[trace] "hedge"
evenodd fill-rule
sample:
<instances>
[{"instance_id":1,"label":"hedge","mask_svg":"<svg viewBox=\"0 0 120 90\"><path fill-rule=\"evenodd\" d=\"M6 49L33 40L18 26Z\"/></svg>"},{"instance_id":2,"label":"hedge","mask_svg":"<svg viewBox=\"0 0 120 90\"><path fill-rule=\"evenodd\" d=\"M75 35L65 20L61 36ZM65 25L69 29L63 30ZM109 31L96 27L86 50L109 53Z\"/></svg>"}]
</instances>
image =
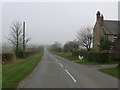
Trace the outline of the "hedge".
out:
<instances>
[{"instance_id":1,"label":"hedge","mask_svg":"<svg viewBox=\"0 0 120 90\"><path fill-rule=\"evenodd\" d=\"M77 51L73 51L72 54L74 56L79 56L77 55L84 56L84 59L89 61L100 62L108 62L109 60L109 53L106 51L87 51L81 50L83 51L79 50Z\"/></svg>"},{"instance_id":2,"label":"hedge","mask_svg":"<svg viewBox=\"0 0 120 90\"><path fill-rule=\"evenodd\" d=\"M2 56L2 60L3 64L6 63L11 62L16 60L16 56L12 53L3 53Z\"/></svg>"},{"instance_id":3,"label":"hedge","mask_svg":"<svg viewBox=\"0 0 120 90\"><path fill-rule=\"evenodd\" d=\"M35 52L30 51L26 51L25 53L25 57L27 57L34 54L39 53L36 51L37 52L33 51ZM23 51L19 51L21 52L18 52L17 57L18 58L24 58L23 55Z\"/></svg>"}]
</instances>

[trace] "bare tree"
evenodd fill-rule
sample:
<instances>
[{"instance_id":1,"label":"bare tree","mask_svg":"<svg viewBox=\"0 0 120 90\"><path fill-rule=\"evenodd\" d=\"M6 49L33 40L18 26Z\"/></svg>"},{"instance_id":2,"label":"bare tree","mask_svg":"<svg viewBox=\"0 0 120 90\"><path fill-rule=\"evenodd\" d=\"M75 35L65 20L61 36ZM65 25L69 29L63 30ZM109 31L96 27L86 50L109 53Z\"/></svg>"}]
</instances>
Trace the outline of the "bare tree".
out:
<instances>
[{"instance_id":1,"label":"bare tree","mask_svg":"<svg viewBox=\"0 0 120 90\"><path fill-rule=\"evenodd\" d=\"M11 27L11 33L10 36L8 37L8 39L12 44L13 45L13 49L14 49L16 56L18 56L19 52L23 52L23 49L25 49L25 43L27 43L30 40L30 38L27 38L25 39L26 35L25 35L25 32L23 36L23 31L22 31L22 23L18 22L13 23ZM23 45L23 42L24 42L24 45ZM23 40L25 40L23 41ZM24 46L24 47L23 47Z\"/></svg>"},{"instance_id":2,"label":"bare tree","mask_svg":"<svg viewBox=\"0 0 120 90\"><path fill-rule=\"evenodd\" d=\"M15 53L17 56L19 51L22 47L21 48L22 42L22 27L21 29L22 24L20 22L16 22L12 24L14 25L11 26L11 33L9 38L8 39L12 44L14 48Z\"/></svg>"},{"instance_id":3,"label":"bare tree","mask_svg":"<svg viewBox=\"0 0 120 90\"><path fill-rule=\"evenodd\" d=\"M82 29L81 30L81 31L77 33L77 37L79 41L79 44L82 46L86 47L87 50L90 51L93 37L92 34L92 29L90 28L84 28Z\"/></svg>"}]
</instances>

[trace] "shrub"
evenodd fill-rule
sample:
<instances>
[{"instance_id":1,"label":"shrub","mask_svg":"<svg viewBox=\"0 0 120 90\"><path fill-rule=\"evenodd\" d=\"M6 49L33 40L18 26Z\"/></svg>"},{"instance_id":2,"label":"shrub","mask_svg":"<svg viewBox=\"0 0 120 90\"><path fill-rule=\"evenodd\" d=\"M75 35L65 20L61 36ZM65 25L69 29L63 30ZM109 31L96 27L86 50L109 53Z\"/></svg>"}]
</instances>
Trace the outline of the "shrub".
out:
<instances>
[{"instance_id":1,"label":"shrub","mask_svg":"<svg viewBox=\"0 0 120 90\"><path fill-rule=\"evenodd\" d=\"M105 51L91 51L89 52L88 53L88 57L89 61L102 62L108 62L109 60L109 53Z\"/></svg>"},{"instance_id":2,"label":"shrub","mask_svg":"<svg viewBox=\"0 0 120 90\"><path fill-rule=\"evenodd\" d=\"M78 51L74 51L73 50L72 55L76 56L81 55L82 56L86 56L87 55L87 51L83 50L76 50Z\"/></svg>"},{"instance_id":3,"label":"shrub","mask_svg":"<svg viewBox=\"0 0 120 90\"><path fill-rule=\"evenodd\" d=\"M25 57L27 57L34 54L38 53L38 51L26 51L25 53ZM20 58L24 58L23 53L23 51L22 51L18 52L18 53L17 57Z\"/></svg>"},{"instance_id":4,"label":"shrub","mask_svg":"<svg viewBox=\"0 0 120 90\"><path fill-rule=\"evenodd\" d=\"M106 51L82 51L84 50L80 51L81 50L77 51L73 51L72 54L72 55L76 56L81 55L79 56L84 56L84 60L85 59L89 61L98 62L108 62L109 60L109 53Z\"/></svg>"},{"instance_id":5,"label":"shrub","mask_svg":"<svg viewBox=\"0 0 120 90\"><path fill-rule=\"evenodd\" d=\"M101 38L100 41L101 49L104 50L109 50L109 47L112 46L112 42L109 41L104 39L105 38Z\"/></svg>"},{"instance_id":6,"label":"shrub","mask_svg":"<svg viewBox=\"0 0 120 90\"><path fill-rule=\"evenodd\" d=\"M72 54L73 56L77 56L77 58L80 54L80 56L84 56L84 59L87 60L88 60L88 51L84 50L76 50L78 51L73 51Z\"/></svg>"},{"instance_id":7,"label":"shrub","mask_svg":"<svg viewBox=\"0 0 120 90\"><path fill-rule=\"evenodd\" d=\"M2 60L3 64L14 61L16 58L16 56L12 53L3 53L2 56Z\"/></svg>"}]
</instances>

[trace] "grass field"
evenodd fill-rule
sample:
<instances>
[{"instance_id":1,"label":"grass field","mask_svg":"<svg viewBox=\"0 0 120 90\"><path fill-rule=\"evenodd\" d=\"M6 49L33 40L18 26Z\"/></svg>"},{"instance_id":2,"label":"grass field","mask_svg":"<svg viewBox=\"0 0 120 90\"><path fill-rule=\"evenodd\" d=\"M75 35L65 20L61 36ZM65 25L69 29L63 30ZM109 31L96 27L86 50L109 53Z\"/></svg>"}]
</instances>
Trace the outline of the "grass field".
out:
<instances>
[{"instance_id":1,"label":"grass field","mask_svg":"<svg viewBox=\"0 0 120 90\"><path fill-rule=\"evenodd\" d=\"M100 69L100 71L110 75L116 77L120 79L120 74L119 76L120 72L120 68L116 67L112 68L110 68Z\"/></svg>"},{"instance_id":2,"label":"grass field","mask_svg":"<svg viewBox=\"0 0 120 90\"><path fill-rule=\"evenodd\" d=\"M53 53L67 59L75 62L80 64L91 65L97 65L110 64L118 64L118 62L109 62L103 63L97 62L93 62L85 60L84 61L80 60L79 60L77 56L74 56L70 54L67 54L63 53L65 54L59 53Z\"/></svg>"},{"instance_id":3,"label":"grass field","mask_svg":"<svg viewBox=\"0 0 120 90\"><path fill-rule=\"evenodd\" d=\"M43 54L41 53L39 53L28 57L27 58L16 62L11 64L5 65L2 67L2 88L16 88L18 86L19 82L26 78L34 69L37 65L41 59L41 58Z\"/></svg>"}]
</instances>

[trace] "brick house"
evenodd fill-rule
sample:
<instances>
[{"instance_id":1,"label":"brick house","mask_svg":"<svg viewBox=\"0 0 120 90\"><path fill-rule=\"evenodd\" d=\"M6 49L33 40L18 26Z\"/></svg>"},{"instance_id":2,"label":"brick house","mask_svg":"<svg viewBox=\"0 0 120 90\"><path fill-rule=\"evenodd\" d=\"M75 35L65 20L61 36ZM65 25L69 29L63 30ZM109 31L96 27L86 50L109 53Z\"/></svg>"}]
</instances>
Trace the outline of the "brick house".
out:
<instances>
[{"instance_id":1,"label":"brick house","mask_svg":"<svg viewBox=\"0 0 120 90\"><path fill-rule=\"evenodd\" d=\"M99 10L96 15L97 19L96 18L96 22L93 29L93 49L99 51L100 49L100 45L101 47L100 42L101 37L105 39L106 40L110 40L108 41L114 42L117 37L119 32L120 32L120 27L118 30L118 26L120 26L120 21L108 20L104 20L104 17L100 12Z\"/></svg>"}]
</instances>

